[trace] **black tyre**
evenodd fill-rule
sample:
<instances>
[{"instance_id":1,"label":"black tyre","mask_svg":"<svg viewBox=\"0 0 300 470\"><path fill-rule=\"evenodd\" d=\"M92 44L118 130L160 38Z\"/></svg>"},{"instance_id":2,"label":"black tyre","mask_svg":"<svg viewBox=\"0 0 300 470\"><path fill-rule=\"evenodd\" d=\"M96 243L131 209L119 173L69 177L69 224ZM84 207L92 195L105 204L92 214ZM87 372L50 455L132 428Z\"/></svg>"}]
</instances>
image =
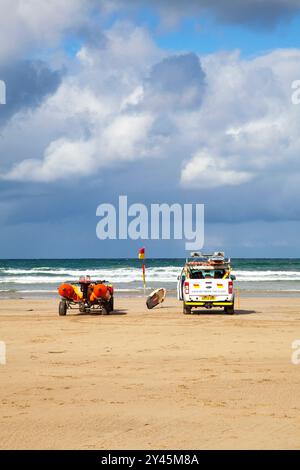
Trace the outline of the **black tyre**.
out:
<instances>
[{"instance_id":1,"label":"black tyre","mask_svg":"<svg viewBox=\"0 0 300 470\"><path fill-rule=\"evenodd\" d=\"M81 303L79 306L79 312L82 313L86 313L86 308L84 303Z\"/></svg>"},{"instance_id":2,"label":"black tyre","mask_svg":"<svg viewBox=\"0 0 300 470\"><path fill-rule=\"evenodd\" d=\"M183 305L183 313L186 314L191 314L191 307L184 304Z\"/></svg>"},{"instance_id":3,"label":"black tyre","mask_svg":"<svg viewBox=\"0 0 300 470\"><path fill-rule=\"evenodd\" d=\"M102 308L102 312L100 312L104 315L108 315L109 313L108 307L107 305L103 305Z\"/></svg>"},{"instance_id":4,"label":"black tyre","mask_svg":"<svg viewBox=\"0 0 300 470\"><path fill-rule=\"evenodd\" d=\"M59 304L59 316L65 316L67 312L67 304L65 300L61 300Z\"/></svg>"},{"instance_id":5,"label":"black tyre","mask_svg":"<svg viewBox=\"0 0 300 470\"><path fill-rule=\"evenodd\" d=\"M226 313L230 315L233 315L234 313L234 304L232 305L225 306L224 310L225 312Z\"/></svg>"},{"instance_id":6,"label":"black tyre","mask_svg":"<svg viewBox=\"0 0 300 470\"><path fill-rule=\"evenodd\" d=\"M113 296L112 296L108 303L108 308L109 312L113 312L114 308L114 300Z\"/></svg>"}]
</instances>

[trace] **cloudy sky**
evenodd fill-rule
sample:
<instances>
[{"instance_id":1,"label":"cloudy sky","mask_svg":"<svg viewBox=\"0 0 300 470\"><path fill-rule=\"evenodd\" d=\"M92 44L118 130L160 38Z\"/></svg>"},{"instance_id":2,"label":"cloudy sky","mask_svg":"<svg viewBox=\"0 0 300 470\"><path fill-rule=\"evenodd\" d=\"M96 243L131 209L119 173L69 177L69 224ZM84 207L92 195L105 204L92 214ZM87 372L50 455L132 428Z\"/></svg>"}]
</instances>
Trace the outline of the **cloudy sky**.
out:
<instances>
[{"instance_id":1,"label":"cloudy sky","mask_svg":"<svg viewBox=\"0 0 300 470\"><path fill-rule=\"evenodd\" d=\"M300 256L299 240L300 230L300 158L300 106L292 103L292 83L300 78L300 0L151 0L0 0L0 79L5 81L7 90L6 105L0 105L0 258L92 257L134 257L141 243L137 241L100 241L96 236L96 207L103 202L117 204L119 195L128 195L128 203L205 203L205 248L225 249L230 256ZM184 241L146 242L149 256L184 257Z\"/></svg>"}]
</instances>

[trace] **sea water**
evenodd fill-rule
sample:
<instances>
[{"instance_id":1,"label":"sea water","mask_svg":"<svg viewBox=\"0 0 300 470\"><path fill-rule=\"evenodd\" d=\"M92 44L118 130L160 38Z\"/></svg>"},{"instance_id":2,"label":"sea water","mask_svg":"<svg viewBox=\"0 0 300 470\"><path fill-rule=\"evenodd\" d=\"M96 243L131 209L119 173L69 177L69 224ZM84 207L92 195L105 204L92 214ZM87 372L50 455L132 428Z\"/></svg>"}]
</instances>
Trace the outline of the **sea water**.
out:
<instances>
[{"instance_id":1,"label":"sea water","mask_svg":"<svg viewBox=\"0 0 300 470\"><path fill-rule=\"evenodd\" d=\"M57 288L61 282L76 282L81 275L90 275L92 279L109 281L115 286L117 295L143 295L141 261L136 259L42 259L38 260L0 260L0 298L39 297L43 298L57 296ZM252 296L259 295L263 296L274 295L296 296L300 295L300 259L232 259L233 271L237 279L236 284L239 288L242 295ZM160 287L165 287L170 295L176 295L177 277L180 273L185 259L145 259L147 291Z\"/></svg>"}]
</instances>

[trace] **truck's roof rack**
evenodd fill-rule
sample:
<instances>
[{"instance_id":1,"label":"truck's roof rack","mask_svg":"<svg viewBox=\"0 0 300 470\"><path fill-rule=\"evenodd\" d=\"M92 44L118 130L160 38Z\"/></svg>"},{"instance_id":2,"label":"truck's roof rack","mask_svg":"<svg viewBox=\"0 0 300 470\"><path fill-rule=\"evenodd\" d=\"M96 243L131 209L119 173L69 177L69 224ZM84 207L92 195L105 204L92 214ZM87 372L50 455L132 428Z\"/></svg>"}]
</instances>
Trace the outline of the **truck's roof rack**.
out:
<instances>
[{"instance_id":1,"label":"truck's roof rack","mask_svg":"<svg viewBox=\"0 0 300 470\"><path fill-rule=\"evenodd\" d=\"M225 253L221 251L217 251L209 254L205 254L200 252L192 252L190 257L186 259L186 264L193 265L200 265L217 266L228 265L230 262L230 258L225 259Z\"/></svg>"}]
</instances>

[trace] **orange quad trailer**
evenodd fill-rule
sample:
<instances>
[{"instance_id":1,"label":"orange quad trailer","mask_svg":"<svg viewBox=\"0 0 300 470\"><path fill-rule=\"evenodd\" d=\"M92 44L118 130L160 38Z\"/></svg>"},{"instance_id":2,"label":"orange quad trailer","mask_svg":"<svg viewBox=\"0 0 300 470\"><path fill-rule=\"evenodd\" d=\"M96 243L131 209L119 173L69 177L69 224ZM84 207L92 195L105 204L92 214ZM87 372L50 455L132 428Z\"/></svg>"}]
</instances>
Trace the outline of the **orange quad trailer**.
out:
<instances>
[{"instance_id":1,"label":"orange quad trailer","mask_svg":"<svg viewBox=\"0 0 300 470\"><path fill-rule=\"evenodd\" d=\"M78 309L82 313L87 313L93 311L97 311L103 314L110 314L114 309L114 289L111 284L104 280L91 280L90 276L81 276L78 282L70 284L66 282L61 284L58 289L58 292L61 298L59 305L59 316L65 316L68 309Z\"/></svg>"}]
</instances>

